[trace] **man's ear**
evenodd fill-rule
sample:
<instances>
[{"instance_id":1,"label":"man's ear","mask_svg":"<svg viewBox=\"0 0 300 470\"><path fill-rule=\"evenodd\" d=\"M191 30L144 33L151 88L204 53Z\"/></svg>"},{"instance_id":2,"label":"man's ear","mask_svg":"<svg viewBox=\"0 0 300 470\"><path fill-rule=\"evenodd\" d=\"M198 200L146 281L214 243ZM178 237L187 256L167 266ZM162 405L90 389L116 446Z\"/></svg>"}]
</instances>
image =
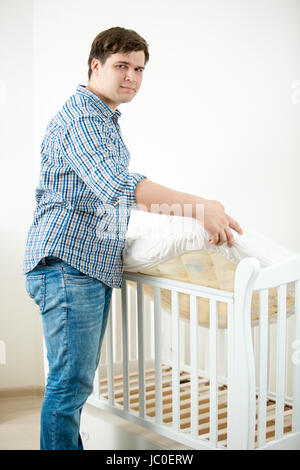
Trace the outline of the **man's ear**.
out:
<instances>
[{"instance_id":1,"label":"man's ear","mask_svg":"<svg viewBox=\"0 0 300 470\"><path fill-rule=\"evenodd\" d=\"M91 62L91 66L92 72L96 73L99 72L101 65L101 63L99 59L95 58L93 58Z\"/></svg>"}]
</instances>

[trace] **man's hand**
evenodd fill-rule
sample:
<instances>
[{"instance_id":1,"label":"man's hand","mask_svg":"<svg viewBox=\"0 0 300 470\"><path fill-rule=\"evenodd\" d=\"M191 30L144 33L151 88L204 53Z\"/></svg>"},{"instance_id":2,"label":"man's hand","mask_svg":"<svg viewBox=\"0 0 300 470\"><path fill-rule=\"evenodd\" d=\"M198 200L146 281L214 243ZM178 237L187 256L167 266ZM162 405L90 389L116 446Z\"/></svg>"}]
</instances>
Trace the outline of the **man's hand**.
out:
<instances>
[{"instance_id":1,"label":"man's hand","mask_svg":"<svg viewBox=\"0 0 300 470\"><path fill-rule=\"evenodd\" d=\"M204 206L204 228L211 236L211 243L217 245L221 245L227 241L229 247L233 246L234 242L234 238L231 229L233 229L240 234L243 233L238 223L224 212L224 207L220 202L213 200L208 200L204 198L186 193L180 192L153 182L145 178L137 184L135 191L135 196L137 207L141 210L152 212L152 205L161 207L161 212L170 215L170 211L168 210L170 206L179 208L180 215L184 214L185 209L185 205L192 206L192 217L198 217L197 208L199 204Z\"/></svg>"},{"instance_id":2,"label":"man's hand","mask_svg":"<svg viewBox=\"0 0 300 470\"><path fill-rule=\"evenodd\" d=\"M232 247L234 244L234 237L232 233L231 228L241 235L243 232L241 228L237 222L231 217L224 212L224 206L220 202L213 200L205 200L204 205L204 228L211 236L209 243L217 245L217 246L221 245L227 241L229 247Z\"/></svg>"}]
</instances>

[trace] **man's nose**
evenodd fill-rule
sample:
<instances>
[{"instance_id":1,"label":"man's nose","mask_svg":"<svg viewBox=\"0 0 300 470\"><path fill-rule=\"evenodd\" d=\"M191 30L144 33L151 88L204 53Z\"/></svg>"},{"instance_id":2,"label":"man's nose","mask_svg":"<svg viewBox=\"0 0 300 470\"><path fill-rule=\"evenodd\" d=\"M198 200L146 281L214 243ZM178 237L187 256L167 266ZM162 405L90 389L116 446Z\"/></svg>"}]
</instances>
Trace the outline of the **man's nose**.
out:
<instances>
[{"instance_id":1,"label":"man's nose","mask_svg":"<svg viewBox=\"0 0 300 470\"><path fill-rule=\"evenodd\" d=\"M137 81L136 72L133 70L127 70L125 78L127 80L129 80L133 82Z\"/></svg>"}]
</instances>

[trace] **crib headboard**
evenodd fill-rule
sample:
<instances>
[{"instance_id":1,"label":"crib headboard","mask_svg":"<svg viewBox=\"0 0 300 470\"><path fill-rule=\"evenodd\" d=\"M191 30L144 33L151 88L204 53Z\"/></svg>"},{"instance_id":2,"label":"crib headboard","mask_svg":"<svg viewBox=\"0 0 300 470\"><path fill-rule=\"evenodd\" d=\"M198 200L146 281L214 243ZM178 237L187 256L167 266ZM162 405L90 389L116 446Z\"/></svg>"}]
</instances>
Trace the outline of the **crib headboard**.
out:
<instances>
[{"instance_id":1,"label":"crib headboard","mask_svg":"<svg viewBox=\"0 0 300 470\"><path fill-rule=\"evenodd\" d=\"M229 430L234 429L236 434L229 436L229 448L254 448L255 424L255 415L258 414L258 444L260 448L266 444L266 424L268 387L267 381L268 373L268 343L270 339L268 333L269 289L277 289L277 328L276 355L272 360L276 361L276 391L275 396L276 406L274 419L275 423L275 439L283 438L284 431L284 411L286 402L287 330L287 291L292 292L294 299L294 345L300 346L300 255L272 266L261 269L258 261L254 258L247 258L240 262L236 271L234 295L234 313L229 331L235 339L228 344L234 344L236 349L231 353L231 364L229 364L230 383L238 384L231 393L229 389L229 419L239 420L248 422L247 432L245 427L238 432L238 423L229 423ZM293 386L292 401L293 409L292 432L300 432L300 364L293 361ZM254 290L259 292L259 353L258 370L255 372L255 363L251 322L251 302ZM259 400L256 406L256 396Z\"/></svg>"}]
</instances>

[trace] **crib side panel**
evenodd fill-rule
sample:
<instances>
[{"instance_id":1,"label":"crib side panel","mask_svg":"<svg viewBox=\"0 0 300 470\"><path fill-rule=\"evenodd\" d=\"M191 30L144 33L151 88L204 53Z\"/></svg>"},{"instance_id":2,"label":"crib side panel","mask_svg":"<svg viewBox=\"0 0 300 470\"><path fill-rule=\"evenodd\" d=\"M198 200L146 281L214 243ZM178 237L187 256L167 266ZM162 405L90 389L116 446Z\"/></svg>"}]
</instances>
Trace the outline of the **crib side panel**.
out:
<instances>
[{"instance_id":1,"label":"crib side panel","mask_svg":"<svg viewBox=\"0 0 300 470\"><path fill-rule=\"evenodd\" d=\"M267 288L259 291L260 303L259 326L255 327L254 336L254 348L256 357L257 373L258 419L258 448L272 448L275 443L288 438L292 439L292 435L299 432L300 417L299 413L300 395L300 320L299 301L300 297L299 284L298 280L292 283L276 286L276 300L277 314L272 323L268 323L269 317L268 304L271 298L274 303L274 295L272 286L272 296ZM293 303L291 306L291 292L293 296Z\"/></svg>"},{"instance_id":2,"label":"crib side panel","mask_svg":"<svg viewBox=\"0 0 300 470\"><path fill-rule=\"evenodd\" d=\"M145 289L148 284L144 277L137 277L134 283L132 275L130 283L124 282L121 291L115 291L111 309L120 311L111 313L105 338L105 350L101 355L98 379L101 387L95 386L94 393L100 400L106 400L114 407L141 420L143 424L147 422L157 425L157 429L164 425L166 434L171 438L186 443L188 439L191 447L199 448L203 445L209 448L225 448L227 437L227 387L226 328L219 329L219 308L221 304L232 305L232 294L224 293L225 297L205 289L200 294L197 286L187 289L186 284L174 286L172 281L168 287L152 281L153 293L153 303L148 303L149 297L145 296ZM209 305L210 321L209 329L198 325L198 313L203 295ZM179 317L179 297L184 293L189 295L190 315L189 322ZM161 292L168 288L170 292L172 315L163 312L161 302ZM135 356L130 345L136 339ZM116 329L116 322L121 320L121 324Z\"/></svg>"},{"instance_id":3,"label":"crib side panel","mask_svg":"<svg viewBox=\"0 0 300 470\"><path fill-rule=\"evenodd\" d=\"M274 413L274 431L277 441L286 438L282 430L282 424L285 420L286 392L283 383L286 372L283 356L289 353L289 346L281 340L287 334L285 296L285 287L278 288L279 310L279 325L275 333L276 357L274 376L279 399L273 410L269 407L270 393L266 372L270 375L270 326L268 322L268 293L266 277L259 293L260 305L259 325L257 329L258 357L256 357L255 336L251 327L251 301L253 290L259 271L259 266L248 259L237 272L234 296L201 287L171 281L167 283L158 278L140 275L130 275L124 282L121 290L115 291L112 309L102 350L98 377L95 384L95 396L106 400L117 410L138 419L142 425L149 424L168 437L196 448L201 444L210 448L251 449L255 447L261 448L268 444L266 427ZM299 415L299 392L299 368L294 367L294 400L293 431L299 431L300 422ZM297 363L297 343L300 350L299 281L297 285L295 336L293 352ZM198 325L197 309L204 298L209 304L209 324L207 328ZM180 297L183 293L189 296L190 317L187 321L180 318ZM219 328L219 310L222 303L227 305L227 329ZM165 313L161 302L163 290L169 290L171 302L171 314ZM145 293L150 285L152 289L153 303ZM256 410L258 414L257 433L255 427Z\"/></svg>"}]
</instances>

